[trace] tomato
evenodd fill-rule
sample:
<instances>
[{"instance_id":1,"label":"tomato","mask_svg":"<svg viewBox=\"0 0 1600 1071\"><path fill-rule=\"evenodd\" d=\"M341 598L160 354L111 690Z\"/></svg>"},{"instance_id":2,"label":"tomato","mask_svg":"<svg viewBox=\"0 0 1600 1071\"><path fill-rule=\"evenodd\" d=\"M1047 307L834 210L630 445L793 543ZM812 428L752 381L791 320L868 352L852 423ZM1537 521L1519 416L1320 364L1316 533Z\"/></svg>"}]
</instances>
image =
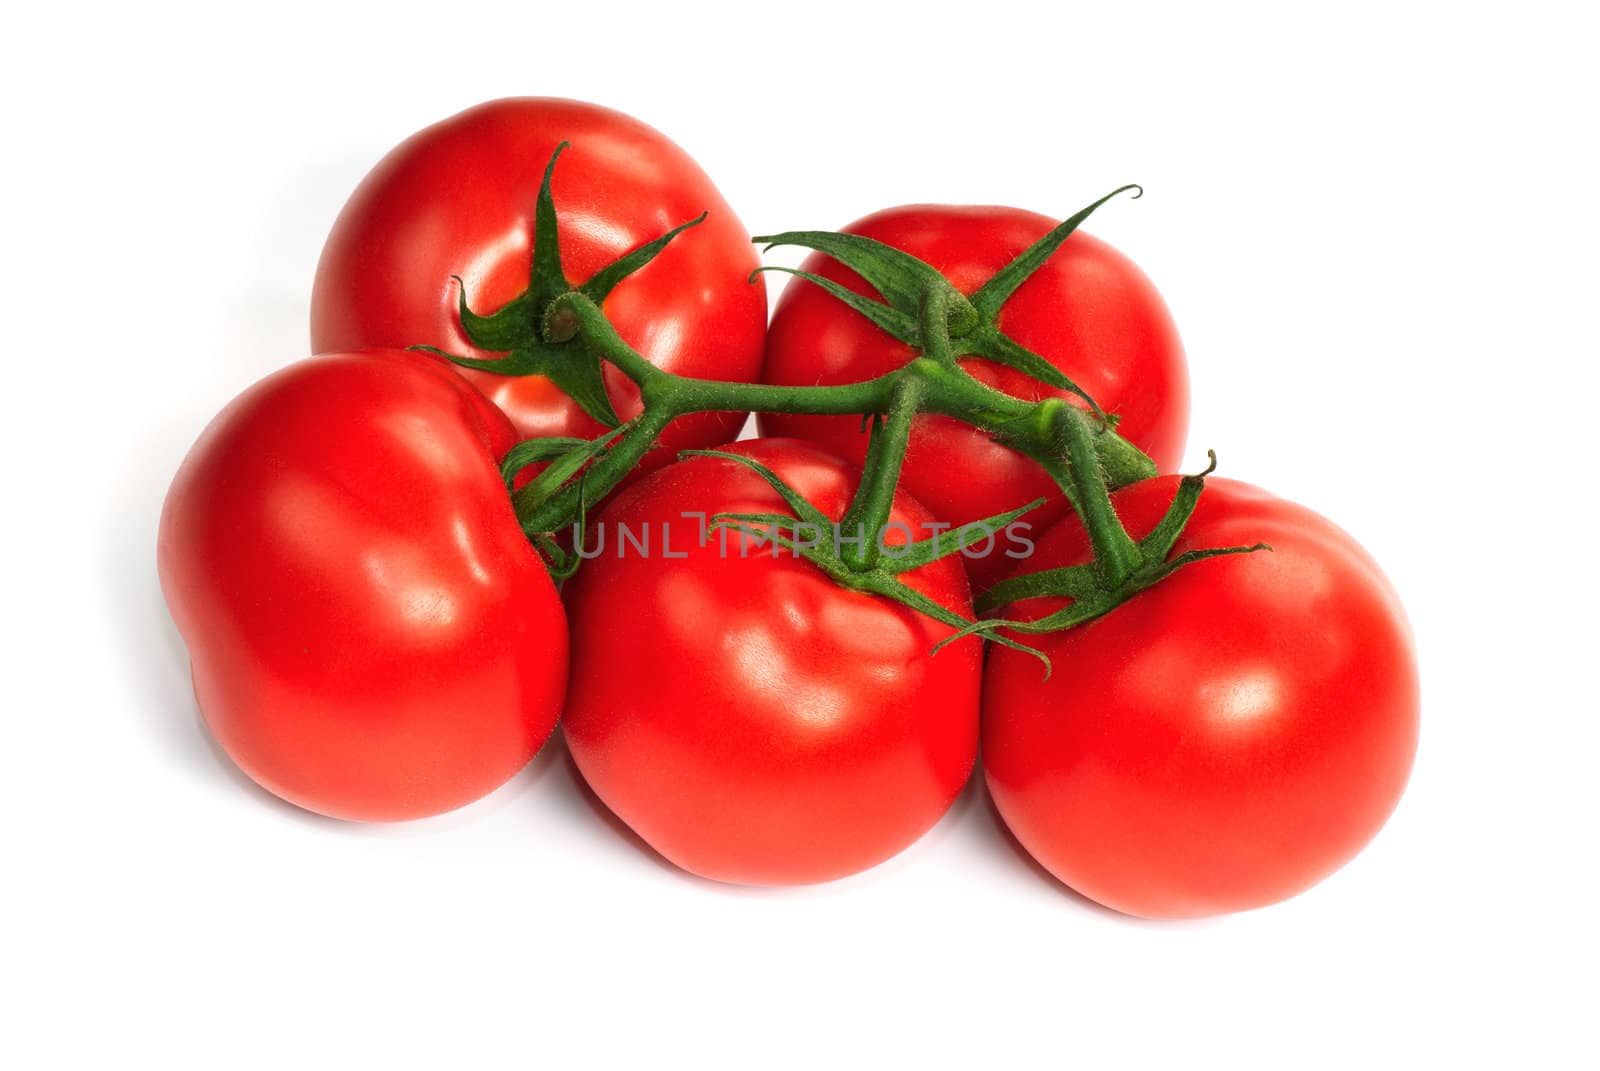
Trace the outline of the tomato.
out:
<instances>
[{"instance_id":1,"label":"tomato","mask_svg":"<svg viewBox=\"0 0 1600 1071\"><path fill-rule=\"evenodd\" d=\"M1267 542L1272 550L1194 561L1099 619L1065 632L1027 638L1054 659L1055 673L1044 681L1037 661L1002 648L992 649L985 682L983 743L986 781L1005 822L1034 859L1078 893L1124 913L1152 917L1200 916L1264 906L1304 891L1353 857L1383 825L1406 785L1417 742L1419 694L1412 642L1402 607L1375 563L1345 532L1311 511L1234 480L1210 479L1175 551ZM1175 477L1136 483L1112 498L1131 535L1139 538L1155 525L1178 487ZM1030 571L1089 560L1083 530L1070 520L1042 536ZM1033 600L1016 608L1024 618L1062 606L1060 600Z\"/></svg>"},{"instance_id":2,"label":"tomato","mask_svg":"<svg viewBox=\"0 0 1600 1071\"><path fill-rule=\"evenodd\" d=\"M547 164L562 140L572 142L554 169L552 191L560 224L562 266L568 280L577 285L619 257L706 211L707 221L683 233L651 262L616 286L601 306L620 336L655 364L680 375L731 381L753 381L759 376L767 310L764 285L748 281L759 260L745 229L708 178L688 155L656 130L615 111L577 101L519 97L479 105L420 131L389 153L364 180L339 215L321 257L312 297L312 348L315 352L373 346L431 345L461 356L492 359L501 355L473 348L459 324L457 275L463 280L472 310L486 316L529 288L534 206ZM605 430L543 375L511 376L459 369L506 412L522 437L557 435L591 438ZM670 425L648 464L665 464L683 447L715 445L735 436L744 419L741 414L688 415ZM607 365L606 392L621 419L641 411L635 384Z\"/></svg>"},{"instance_id":3,"label":"tomato","mask_svg":"<svg viewBox=\"0 0 1600 1071\"><path fill-rule=\"evenodd\" d=\"M1048 360L1121 421L1117 429L1166 471L1180 463L1188 424L1188 374L1176 328L1157 290L1131 260L1079 229L1011 297L1000 313L1000 329ZM1067 505L1040 466L951 417L925 414L916 418L901 484L941 520L960 525L1001 513L1043 496L1050 501L1023 519L1038 529L1067 513ZM836 384L868 380L906 364L915 352L814 284L797 279L785 288L769 329L764 382L789 385ZM844 228L914 255L938 269L961 293L970 294L1057 224L1045 216L1012 208L914 205L880 211ZM864 460L867 438L857 417L761 414L762 434L806 438L858 464ZM1075 396L988 360L963 358L962 365L985 384L1025 400ZM875 293L856 273L821 254L812 254L801 267L869 296ZM977 587L984 588L1014 563L1001 550L966 562Z\"/></svg>"},{"instance_id":4,"label":"tomato","mask_svg":"<svg viewBox=\"0 0 1600 1071\"><path fill-rule=\"evenodd\" d=\"M332 817L372 820L412 819L461 806L502 784L529 760L554 728L564 687L568 653L564 613L552 582L517 524L496 460L516 439L509 422L439 359L394 350L324 355L291 365L245 391L209 425L180 467L164 504L157 548L162 591L190 653L195 693L206 724L222 748L252 779L288 801Z\"/></svg>"},{"instance_id":5,"label":"tomato","mask_svg":"<svg viewBox=\"0 0 1600 1071\"><path fill-rule=\"evenodd\" d=\"M789 512L762 478L733 461L701 457L677 463L622 491L602 513L587 562L567 588L573 640L572 673L563 725L576 765L602 801L657 851L682 868L712 879L751 885L823 882L870 867L902 850L933 825L955 800L975 763L981 651L971 639L929 654L952 629L893 601L840 587L809 562L759 545L740 558L741 537L730 532L725 556L717 530L701 545L695 515L722 511ZM808 443L755 439L725 448L766 464L829 517L840 519L859 476L850 467ZM902 575L908 585L958 614L971 615L962 567L945 558ZM900 495L891 518L920 535L929 516L917 503ZM623 525L636 534L648 525L657 541L648 556L617 542ZM671 526L671 548L661 546L662 525Z\"/></svg>"}]
</instances>

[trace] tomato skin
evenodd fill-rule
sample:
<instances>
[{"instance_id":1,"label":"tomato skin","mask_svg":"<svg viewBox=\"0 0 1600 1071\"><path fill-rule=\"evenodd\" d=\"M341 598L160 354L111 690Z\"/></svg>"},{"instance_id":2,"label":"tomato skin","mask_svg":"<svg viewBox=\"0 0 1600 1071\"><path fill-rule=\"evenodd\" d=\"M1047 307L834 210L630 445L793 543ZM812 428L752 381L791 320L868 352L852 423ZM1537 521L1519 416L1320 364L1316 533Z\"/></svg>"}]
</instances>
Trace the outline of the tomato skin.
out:
<instances>
[{"instance_id":1,"label":"tomato skin","mask_svg":"<svg viewBox=\"0 0 1600 1071\"><path fill-rule=\"evenodd\" d=\"M563 730L586 782L611 809L663 856L694 874L727 882L768 885L820 882L855 873L900 852L933 825L957 797L975 763L981 656L978 644L963 640L930 657L929 650L952 629L897 603L840 588L808 562L761 551L739 559L739 536L730 532L729 557L720 558L717 532L702 548L684 511L785 511L780 499L757 475L729 460L696 458L675 464L621 492L600 518L605 526L671 523L691 536L672 545L683 559L607 553L585 564L567 588L574 657ZM724 449L759 459L835 520L842 515L859 475L810 443L754 439ZM971 614L962 567L948 558L903 575L908 584L958 613ZM923 508L902 495L892 519L917 527L929 520Z\"/></svg>"},{"instance_id":2,"label":"tomato skin","mask_svg":"<svg viewBox=\"0 0 1600 1071\"><path fill-rule=\"evenodd\" d=\"M181 466L163 504L157 564L166 601L189 649L196 697L206 724L222 748L254 781L290 802L325 815L360 820L398 820L440 813L468 803L505 782L534 755L555 725L565 682L568 644L562 605L547 574L517 524L495 460L516 438L505 418L440 360L413 353L374 350L320 356L291 365L243 392L207 427Z\"/></svg>"},{"instance_id":3,"label":"tomato skin","mask_svg":"<svg viewBox=\"0 0 1600 1071\"><path fill-rule=\"evenodd\" d=\"M1186 364L1176 328L1158 292L1134 263L1107 244L1079 230L1012 295L1000 313L1000 329L1059 367L1108 412L1122 417L1118 430L1168 472L1181 461L1188 424L1189 391ZM1023 519L1039 530L1067 513L1065 501L1037 463L991 441L988 435L948 417L929 414L916 418L901 484L940 519L959 525L1011 510L1041 496L1051 501ZM763 382L794 385L849 383L873 378L906 364L915 353L814 284L795 278L785 287L769 329ZM876 212L844 228L912 254L936 268L962 293L971 294L1058 222L1012 207L911 205ZM864 461L867 440L856 417L761 414L762 434L810 439L858 465ZM987 385L1025 400L1074 396L990 361L965 357L962 365ZM820 254L812 254L801 267L867 295L876 294L855 272ZM983 590L1013 564L999 552L966 561L976 589Z\"/></svg>"},{"instance_id":4,"label":"tomato skin","mask_svg":"<svg viewBox=\"0 0 1600 1071\"><path fill-rule=\"evenodd\" d=\"M528 288L535 201L550 156L562 141L572 142L554 171L552 190L560 225L563 269L577 285L617 258L706 211L710 215L614 289L602 307L621 337L655 364L676 374L749 383L759 376L767 312L764 283L748 278L760 261L740 221L698 165L663 134L623 114L591 104L551 98L512 98L485 103L422 130L391 151L362 182L338 217L319 262L312 299L312 351L429 344L455 354L492 359L500 355L473 348L460 328L454 274L464 281L472 310L486 316ZM510 376L459 370L506 412L521 437L558 435L591 438L605 430L543 376ZM713 445L736 436L744 416L712 413L687 416L671 424L647 464L664 464L681 448ZM629 419L641 410L637 387L608 365L605 370L608 393L620 418Z\"/></svg>"},{"instance_id":5,"label":"tomato skin","mask_svg":"<svg viewBox=\"0 0 1600 1071\"><path fill-rule=\"evenodd\" d=\"M1035 859L1072 889L1119 912L1149 917L1196 917L1259 907L1298 894L1346 863L1377 833L1403 793L1417 745L1419 696L1414 651L1402 606L1375 563L1351 537L1319 515L1240 482L1212 478L1177 550L1268 542L1274 549L1188 564L1106 616L1066 632L1028 638L1054 659L1055 673L1043 682L1037 662L996 646L985 674L983 746L987 785L1006 824ZM1158 478L1126 488L1112 499L1131 534L1141 536L1156 524L1177 488L1177 478ZM1045 533L1028 570L1088 561L1087 540L1074 520ZM1015 608L1025 618L1056 608L1061 600L1034 600Z\"/></svg>"}]
</instances>

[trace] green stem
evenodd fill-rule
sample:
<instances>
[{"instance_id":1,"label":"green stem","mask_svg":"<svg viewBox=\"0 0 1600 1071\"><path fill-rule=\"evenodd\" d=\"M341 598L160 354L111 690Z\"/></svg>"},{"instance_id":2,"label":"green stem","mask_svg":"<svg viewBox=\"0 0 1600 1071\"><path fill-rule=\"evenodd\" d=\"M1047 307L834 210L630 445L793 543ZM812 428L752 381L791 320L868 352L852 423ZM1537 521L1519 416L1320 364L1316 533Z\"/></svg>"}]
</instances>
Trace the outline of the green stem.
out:
<instances>
[{"instance_id":1,"label":"green stem","mask_svg":"<svg viewBox=\"0 0 1600 1071\"><path fill-rule=\"evenodd\" d=\"M649 363L618 335L594 300L574 290L554 299L544 314L544 330L552 343L580 335L588 346L639 386L645 409L621 438L586 471L583 493L593 502L607 494L638 464L670 421L687 414L708 411L870 415L893 413L898 399L909 399L903 420L907 428L893 433L903 437L916 410L956 417L1031 457L1045 459L1059 458L1062 448L1059 411L1068 411L1078 446L1092 462L1071 465L1090 483L1099 484L1092 474L1102 472L1111 486L1122 486L1156 474L1150 459L1113 431L1056 398L1033 404L985 386L949 358L948 325L938 318L949 315L936 296L924 302L924 333L931 355L869 381L833 386L785 386L692 379L669 373ZM529 533L556 531L569 525L578 515L578 487L569 485L520 518ZM905 448L902 440L890 466L880 461L876 482L887 481L886 468L896 474ZM1107 534L1107 568L1119 574L1126 566ZM874 492L873 515L893 499L892 483L888 492ZM1074 502L1083 495L1082 481L1076 477L1063 487ZM860 520L870 519L863 503Z\"/></svg>"},{"instance_id":2,"label":"green stem","mask_svg":"<svg viewBox=\"0 0 1600 1071\"><path fill-rule=\"evenodd\" d=\"M840 557L847 567L860 571L876 567L880 554L880 541L890 516L913 421L919 407L922 383L917 377L905 377L896 381L893 399L886 420L874 426L860 484L841 522L841 530L848 541L843 541Z\"/></svg>"},{"instance_id":3,"label":"green stem","mask_svg":"<svg viewBox=\"0 0 1600 1071\"><path fill-rule=\"evenodd\" d=\"M880 543L889 519L911 431L929 375L938 380L954 370L959 378L970 378L958 369L950 346L948 284L929 286L924 290L920 310L920 334L922 355L895 379L892 401L885 421L875 422L866 457L862 479L840 524L845 537L840 556L846 566L859 572L876 567L881 553Z\"/></svg>"},{"instance_id":4,"label":"green stem","mask_svg":"<svg viewBox=\"0 0 1600 1071\"><path fill-rule=\"evenodd\" d=\"M951 288L946 284L942 286L930 286L925 290L921 306L920 337L922 356L944 366L955 367L955 359L950 342L949 303L948 293Z\"/></svg>"},{"instance_id":5,"label":"green stem","mask_svg":"<svg viewBox=\"0 0 1600 1071\"><path fill-rule=\"evenodd\" d=\"M823 415L861 415L887 412L892 402L899 373L891 373L872 380L837 386L780 386L690 379L663 373L668 377L652 383L646 393L647 404L668 404L678 409L677 415L706 411L725 411L816 414Z\"/></svg>"},{"instance_id":6,"label":"green stem","mask_svg":"<svg viewBox=\"0 0 1600 1071\"><path fill-rule=\"evenodd\" d=\"M675 415L660 409L647 409L633 423L630 429L605 453L591 465L582 481L568 484L557 491L526 515L518 514L523 530L531 534L558 531L572 525L586 506L580 495L588 502L597 501L620 483L652 447L662 431Z\"/></svg>"},{"instance_id":7,"label":"green stem","mask_svg":"<svg viewBox=\"0 0 1600 1071\"><path fill-rule=\"evenodd\" d=\"M596 302L581 292L571 291L554 300L545 314L546 330L552 341L563 341L577 334L597 353L641 388L647 408L655 406L673 409L672 418L694 412L715 411L755 411L835 415L885 412L891 403L897 372L859 383L836 386L795 387L695 379L678 376L656 367L631 348L617 333Z\"/></svg>"},{"instance_id":8,"label":"green stem","mask_svg":"<svg viewBox=\"0 0 1600 1071\"><path fill-rule=\"evenodd\" d=\"M1142 561L1138 547L1125 530L1112 505L1090 427L1090 416L1065 403L1059 403L1057 422L1068 460L1068 476L1076 492L1075 507L1090 539L1096 569L1107 588L1117 588L1134 573Z\"/></svg>"}]
</instances>

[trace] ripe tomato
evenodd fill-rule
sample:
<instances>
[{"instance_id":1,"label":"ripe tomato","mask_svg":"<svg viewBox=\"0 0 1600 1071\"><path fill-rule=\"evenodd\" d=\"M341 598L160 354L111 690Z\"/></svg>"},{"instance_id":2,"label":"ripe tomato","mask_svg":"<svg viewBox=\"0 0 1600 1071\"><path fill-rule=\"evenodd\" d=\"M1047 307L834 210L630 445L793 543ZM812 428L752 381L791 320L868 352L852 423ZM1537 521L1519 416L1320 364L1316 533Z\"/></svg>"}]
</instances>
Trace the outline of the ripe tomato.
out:
<instances>
[{"instance_id":1,"label":"ripe tomato","mask_svg":"<svg viewBox=\"0 0 1600 1071\"><path fill-rule=\"evenodd\" d=\"M1149 917L1200 916L1264 906L1304 891L1349 860L1375 835L1397 803L1409 775L1418 736L1418 684L1409 629L1397 598L1374 562L1347 534L1319 515L1242 483L1211 478L1175 551L1266 542L1274 549L1190 563L1105 616L1066 632L1028 638L1054 659L1055 674L1043 681L1037 661L994 647L985 681L983 745L987 782L1002 817L1024 847L1059 879L1085 896L1122 912ZM1177 488L1175 477L1137 483L1113 497L1118 512L1136 539L1154 527ZM1087 562L1087 540L1074 520L1044 534L1030 570ZM1016 610L1053 611L1060 600L1032 600Z\"/></svg>"},{"instance_id":2,"label":"ripe tomato","mask_svg":"<svg viewBox=\"0 0 1600 1071\"><path fill-rule=\"evenodd\" d=\"M463 356L492 359L500 355L473 348L459 324L455 275L463 279L473 311L486 316L529 288L535 200L550 157L563 140L572 142L554 170L552 191L560 224L562 266L569 282L580 284L615 259L706 211L710 215L610 292L602 307L621 337L658 366L683 376L751 382L759 375L767 310L764 285L748 281L759 260L739 219L693 160L659 132L625 115L591 104L548 98L516 98L482 104L420 131L389 153L364 180L339 215L321 257L312 298L312 351L426 344ZM605 430L543 376L512 376L458 369L506 412L522 437L557 435L591 438ZM669 426L650 464L666 463L683 447L715 445L735 436L743 416L712 413L687 416ZM626 420L641 411L637 387L606 365L606 389L617 415Z\"/></svg>"},{"instance_id":3,"label":"ripe tomato","mask_svg":"<svg viewBox=\"0 0 1600 1071\"><path fill-rule=\"evenodd\" d=\"M551 581L517 524L496 462L516 437L505 418L438 359L394 350L324 355L294 364L253 386L228 406L202 434L175 476L161 518L157 560L165 598L190 651L195 694L210 732L245 772L271 792L308 809L340 818L387 820L429 816L464 804L499 786L529 760L552 730L559 712L568 659L564 613Z\"/></svg>"},{"instance_id":4,"label":"ripe tomato","mask_svg":"<svg viewBox=\"0 0 1600 1071\"><path fill-rule=\"evenodd\" d=\"M725 556L717 530L700 546L695 515L724 511L789 513L779 497L756 473L725 459L695 458L667 467L617 495L589 540L601 554L584 565L568 588L574 658L564 723L567 740L581 773L602 800L659 853L688 871L727 882L788 885L831 880L869 867L906 848L937 821L958 795L976 759L980 650L971 640L928 654L952 629L893 601L841 588L809 562L759 546L741 558L742 537L730 531ZM755 439L725 448L765 463L834 520L841 518L859 474L809 443ZM946 558L902 575L905 583L957 613L971 615L962 567ZM891 518L923 534L927 511L902 495ZM616 545L623 524L636 534L648 525L656 541L649 556ZM673 532L671 548L660 544L664 524Z\"/></svg>"},{"instance_id":5,"label":"ripe tomato","mask_svg":"<svg viewBox=\"0 0 1600 1071\"><path fill-rule=\"evenodd\" d=\"M1012 295L999 316L1000 329L1062 370L1107 412L1122 417L1118 430L1166 471L1180 462L1188 423L1188 374L1176 328L1157 290L1132 262L1110 246L1078 230ZM1023 519L1038 529L1064 515L1068 507L1038 464L992 441L987 435L947 416L925 414L916 418L901 484L941 520L961 525L1012 509L1041 496L1050 501ZM775 384L840 384L870 379L908 363L914 352L811 282L795 279L785 288L769 329L763 381ZM916 205L879 211L844 229L910 253L935 267L962 293L970 294L1057 224L1045 216L1012 208ZM855 417L761 414L762 434L807 438L860 465L868 439ZM963 358L964 367L987 385L1025 400L1075 396L985 359ZM854 272L822 254L812 254L802 267L868 296L875 292ZM999 551L966 561L976 587L985 588L1014 563Z\"/></svg>"}]
</instances>

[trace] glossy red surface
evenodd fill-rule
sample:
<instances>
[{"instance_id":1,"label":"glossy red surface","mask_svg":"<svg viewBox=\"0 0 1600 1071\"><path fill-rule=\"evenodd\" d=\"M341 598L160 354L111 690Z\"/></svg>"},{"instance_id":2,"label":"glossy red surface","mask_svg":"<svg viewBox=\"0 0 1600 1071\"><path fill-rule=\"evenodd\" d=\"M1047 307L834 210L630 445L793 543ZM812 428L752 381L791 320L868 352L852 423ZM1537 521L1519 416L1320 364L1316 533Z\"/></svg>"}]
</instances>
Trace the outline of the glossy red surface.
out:
<instances>
[{"instance_id":1,"label":"glossy red surface","mask_svg":"<svg viewBox=\"0 0 1600 1071\"><path fill-rule=\"evenodd\" d=\"M312 303L313 350L428 344L465 357L495 358L471 346L459 326L456 275L463 279L473 311L487 315L528 288L535 201L549 158L562 141L571 141L554 171L552 190L560 225L563 266L568 280L578 285L612 261L706 211L706 221L682 234L652 262L617 286L602 307L621 337L655 364L675 373L709 379L753 382L759 375L767 310L764 283L749 278L759 259L741 222L696 162L661 133L627 116L595 105L551 98L510 98L480 105L420 131L389 153L362 182L336 220L318 267ZM556 435L592 438L604 430L545 378L460 371L508 414L521 437ZM666 464L684 447L714 445L735 436L744 419L740 414L695 414L672 423L648 465ZM607 392L623 420L640 412L637 388L606 366Z\"/></svg>"},{"instance_id":2,"label":"glossy red surface","mask_svg":"<svg viewBox=\"0 0 1600 1071\"><path fill-rule=\"evenodd\" d=\"M898 603L841 588L809 562L756 548L744 559L735 533L724 558L717 532L701 547L692 513L784 511L780 498L759 476L729 460L696 458L667 467L621 493L599 518L611 543L581 570L568 589L574 657L564 728L574 759L600 798L659 853L690 872L719 880L759 885L826 881L870 867L904 849L935 823L959 794L975 761L981 652L970 638L930 657L930 648L952 630ZM858 476L850 467L808 443L756 439L727 448L766 463L830 517L841 517ZM947 559L906 574L906 582L957 613L970 614L966 581L957 562ZM615 553L618 525L659 533L663 522L689 538L673 538L674 557ZM928 513L902 494L891 520L920 528Z\"/></svg>"},{"instance_id":3,"label":"glossy red surface","mask_svg":"<svg viewBox=\"0 0 1600 1071\"><path fill-rule=\"evenodd\" d=\"M1065 632L1027 638L1055 661L1048 681L1036 660L999 647L991 649L985 683L983 745L988 787L1007 825L1036 859L1071 888L1118 911L1153 917L1201 916L1262 906L1302 892L1348 861L1376 834L1397 803L1408 779L1418 738L1419 696L1414 650L1402 606L1375 563L1348 535L1319 515L1246 484L1212 477L1176 550L1269 542L1273 550L1191 563L1105 616ZM1157 524L1178 486L1176 477L1142 482L1113 496L1118 513L1136 538ZM1088 544L1077 522L1067 520L1042 538L1029 570L1087 562ZM1059 600L1034 600L1015 608L1029 619L1063 605Z\"/></svg>"},{"instance_id":4,"label":"glossy red surface","mask_svg":"<svg viewBox=\"0 0 1600 1071\"><path fill-rule=\"evenodd\" d=\"M551 581L516 523L494 460L515 438L508 421L441 361L413 352L367 351L322 356L293 364L242 393L206 428L177 473L164 505L157 548L162 590L190 654L195 692L207 726L233 761L268 790L307 809L342 818L389 820L425 816L461 806L497 787L533 757L556 723L565 681L568 645L563 610Z\"/></svg>"}]
</instances>

